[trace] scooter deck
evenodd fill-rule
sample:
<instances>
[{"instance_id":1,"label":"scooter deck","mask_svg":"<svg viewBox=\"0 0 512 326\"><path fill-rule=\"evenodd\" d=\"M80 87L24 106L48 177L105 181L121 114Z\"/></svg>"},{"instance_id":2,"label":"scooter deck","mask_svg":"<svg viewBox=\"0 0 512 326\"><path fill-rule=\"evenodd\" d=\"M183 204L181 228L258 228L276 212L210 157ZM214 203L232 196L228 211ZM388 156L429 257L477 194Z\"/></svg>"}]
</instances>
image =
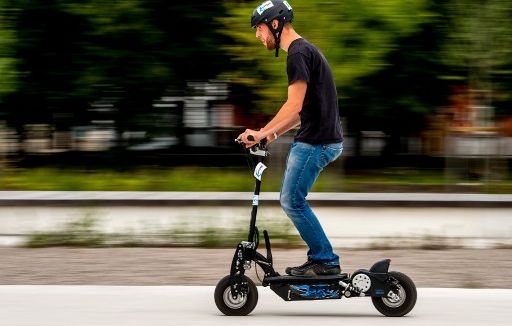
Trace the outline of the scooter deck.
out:
<instances>
[{"instance_id":1,"label":"scooter deck","mask_svg":"<svg viewBox=\"0 0 512 326\"><path fill-rule=\"evenodd\" d=\"M263 283L268 285L275 284L307 284L326 283L337 282L335 281L345 280L349 279L349 275L346 273L343 273L334 275L310 276L299 276L283 275L267 277L264 278Z\"/></svg>"}]
</instances>

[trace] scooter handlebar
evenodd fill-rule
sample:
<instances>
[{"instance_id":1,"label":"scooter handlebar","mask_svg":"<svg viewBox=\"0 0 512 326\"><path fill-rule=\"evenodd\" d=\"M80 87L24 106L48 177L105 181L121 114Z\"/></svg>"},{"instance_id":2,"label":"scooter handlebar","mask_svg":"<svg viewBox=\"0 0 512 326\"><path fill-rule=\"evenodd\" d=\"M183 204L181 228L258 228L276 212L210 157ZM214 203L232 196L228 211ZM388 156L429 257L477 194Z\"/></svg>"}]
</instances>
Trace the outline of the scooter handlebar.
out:
<instances>
[{"instance_id":1,"label":"scooter handlebar","mask_svg":"<svg viewBox=\"0 0 512 326\"><path fill-rule=\"evenodd\" d=\"M253 155L262 156L266 156L270 155L266 148L267 141L266 138L261 140L260 141L260 142L255 144L249 148L249 153ZM243 145L245 145L245 143L239 138L238 137L235 141ZM247 139L250 141L254 141L255 139L252 135L248 135Z\"/></svg>"},{"instance_id":2,"label":"scooter handlebar","mask_svg":"<svg viewBox=\"0 0 512 326\"><path fill-rule=\"evenodd\" d=\"M259 144L264 145L262 146L266 145L267 141L267 140L268 139L264 138L260 140ZM255 140L253 135L248 135L247 138L249 141L253 141Z\"/></svg>"},{"instance_id":3,"label":"scooter handlebar","mask_svg":"<svg viewBox=\"0 0 512 326\"><path fill-rule=\"evenodd\" d=\"M267 143L267 139L265 138L263 139L261 139L260 142L252 146L265 146ZM241 138L238 138L234 141L240 144L245 145ZM253 135L248 135L247 138L249 141L253 141L255 140Z\"/></svg>"}]
</instances>

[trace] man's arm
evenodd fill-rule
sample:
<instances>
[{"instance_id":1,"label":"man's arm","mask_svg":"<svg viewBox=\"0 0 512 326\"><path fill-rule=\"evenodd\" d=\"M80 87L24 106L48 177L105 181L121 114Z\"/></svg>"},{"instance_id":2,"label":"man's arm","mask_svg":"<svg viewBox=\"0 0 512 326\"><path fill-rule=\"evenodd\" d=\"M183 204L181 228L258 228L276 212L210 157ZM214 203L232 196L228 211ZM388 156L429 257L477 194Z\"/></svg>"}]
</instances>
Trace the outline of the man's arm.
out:
<instances>
[{"instance_id":1,"label":"man's arm","mask_svg":"<svg viewBox=\"0 0 512 326\"><path fill-rule=\"evenodd\" d=\"M267 138L274 141L276 135L278 136L283 134L297 125L300 121L300 116L299 114L302 108L307 88L307 83L302 80L297 80L288 86L288 97L286 101L274 117L265 127L258 131L247 129L241 136L243 141L249 146L251 146L258 142L262 139ZM247 136L253 135L255 141L252 142L247 140Z\"/></svg>"}]
</instances>

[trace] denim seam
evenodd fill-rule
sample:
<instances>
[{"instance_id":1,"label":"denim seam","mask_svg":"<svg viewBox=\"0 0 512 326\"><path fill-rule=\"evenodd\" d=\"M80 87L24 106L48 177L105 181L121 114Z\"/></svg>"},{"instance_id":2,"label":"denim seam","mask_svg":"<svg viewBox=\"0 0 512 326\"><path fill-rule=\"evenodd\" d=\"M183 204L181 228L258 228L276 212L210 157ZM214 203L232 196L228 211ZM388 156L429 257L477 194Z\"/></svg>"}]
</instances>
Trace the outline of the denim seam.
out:
<instances>
[{"instance_id":1,"label":"denim seam","mask_svg":"<svg viewBox=\"0 0 512 326\"><path fill-rule=\"evenodd\" d=\"M306 154L307 156L299 171L297 171L297 176L293 185L293 192L289 193L291 201L291 209L295 211L296 216L301 218L309 227L311 232L310 235L315 238L320 237L317 229L312 227L311 221L307 217L308 215L305 211L306 208L310 210L312 214L316 216L310 207L306 199L304 197L304 206L299 208L297 205L297 193L299 189L298 186L304 178L305 172L309 164L313 164L315 169L319 168L319 165L323 165L324 161L328 161L326 165L331 161L327 156L328 149L323 146L314 146L301 148L302 150L307 149ZM339 264L339 258L335 261L321 261L324 263L335 265ZM325 256L326 250L322 245L321 251L316 254ZM291 154L291 150L288 154L287 162ZM285 181L283 177L282 183L282 187ZM330 250L333 255L338 257L332 252L332 247ZM328 238L326 242L330 245ZM319 172L323 170L323 166L319 171ZM312 160L314 156L316 160ZM308 258L310 256L308 251Z\"/></svg>"},{"instance_id":2,"label":"denim seam","mask_svg":"<svg viewBox=\"0 0 512 326\"><path fill-rule=\"evenodd\" d=\"M292 143L292 144L289 151L286 159L285 174L286 176L286 172L288 168L288 162L293 146L296 143ZM282 196L283 192L283 188L285 179L284 176L281 181L281 185L279 197L280 201L281 201Z\"/></svg>"},{"instance_id":3,"label":"denim seam","mask_svg":"<svg viewBox=\"0 0 512 326\"><path fill-rule=\"evenodd\" d=\"M313 163L311 159L315 151L319 150L318 149L317 147L313 147L308 153L308 157L300 172L299 176L295 184L294 191L292 194L292 203L293 209L299 210L301 216L303 220L307 222L313 232L315 232L315 237L318 237L318 234L308 218L305 216L303 208L298 208L295 201L297 197L296 194L298 188L297 186L302 178L305 170L308 165L308 164ZM308 206L306 198L304 198L304 200Z\"/></svg>"},{"instance_id":4,"label":"denim seam","mask_svg":"<svg viewBox=\"0 0 512 326\"><path fill-rule=\"evenodd\" d=\"M295 209L297 207L296 204L295 200L296 198L296 194L298 187L297 185L301 182L300 181L303 177L304 171L306 167L309 163L311 159L312 155L312 153L315 149L314 147L313 149L309 151L307 160L306 161L304 165L303 165L298 177L295 183L294 190L294 191L292 194L292 205Z\"/></svg>"}]
</instances>

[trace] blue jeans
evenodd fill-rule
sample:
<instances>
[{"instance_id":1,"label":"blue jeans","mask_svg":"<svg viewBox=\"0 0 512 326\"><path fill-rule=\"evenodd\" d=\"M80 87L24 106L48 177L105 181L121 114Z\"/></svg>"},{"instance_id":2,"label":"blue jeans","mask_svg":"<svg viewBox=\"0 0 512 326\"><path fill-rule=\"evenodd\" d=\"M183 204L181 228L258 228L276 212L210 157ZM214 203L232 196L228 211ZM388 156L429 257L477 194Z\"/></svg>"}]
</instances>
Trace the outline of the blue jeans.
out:
<instances>
[{"instance_id":1,"label":"blue jeans","mask_svg":"<svg viewBox=\"0 0 512 326\"><path fill-rule=\"evenodd\" d=\"M330 265L339 265L339 257L334 253L331 245L323 229L314 213L306 200L306 196L321 172L329 163L333 161L341 155L343 148L342 143L324 144L316 145L295 141L291 146L288 156L283 180L281 189L280 202L283 209L294 224L303 240L305 241L309 248L308 254L308 259Z\"/></svg>"}]
</instances>

